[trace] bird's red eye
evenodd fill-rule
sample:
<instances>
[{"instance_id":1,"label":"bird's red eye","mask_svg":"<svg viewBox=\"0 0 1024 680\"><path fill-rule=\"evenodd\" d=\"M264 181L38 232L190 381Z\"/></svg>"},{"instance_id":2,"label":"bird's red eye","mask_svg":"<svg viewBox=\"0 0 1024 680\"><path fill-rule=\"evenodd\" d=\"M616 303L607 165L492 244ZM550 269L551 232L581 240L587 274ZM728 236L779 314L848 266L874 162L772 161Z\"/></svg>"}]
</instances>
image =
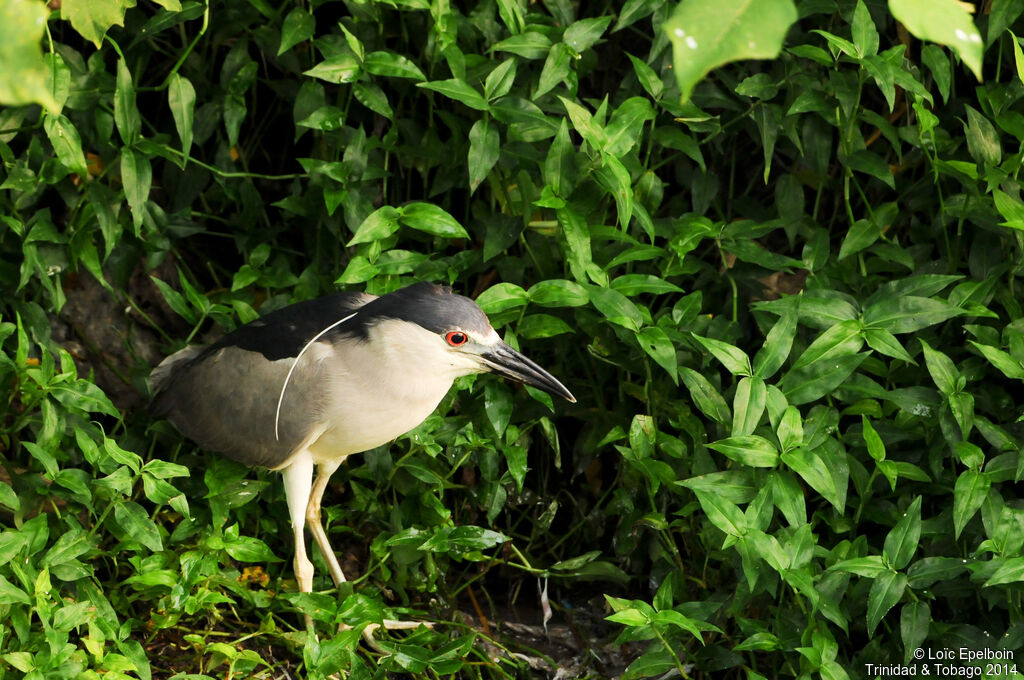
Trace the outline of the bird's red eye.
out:
<instances>
[{"instance_id":1,"label":"bird's red eye","mask_svg":"<svg viewBox=\"0 0 1024 680\"><path fill-rule=\"evenodd\" d=\"M456 347L465 344L468 340L468 336L464 333L460 331L451 331L445 334L445 341L451 346Z\"/></svg>"}]
</instances>

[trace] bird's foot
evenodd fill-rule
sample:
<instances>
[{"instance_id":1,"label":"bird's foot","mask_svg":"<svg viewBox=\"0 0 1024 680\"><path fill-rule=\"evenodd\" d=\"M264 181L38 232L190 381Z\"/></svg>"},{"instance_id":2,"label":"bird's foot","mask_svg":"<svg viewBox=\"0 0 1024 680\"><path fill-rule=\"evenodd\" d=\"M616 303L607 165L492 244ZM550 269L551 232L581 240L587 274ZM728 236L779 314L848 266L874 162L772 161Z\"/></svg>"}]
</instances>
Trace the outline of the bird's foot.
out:
<instances>
[{"instance_id":1,"label":"bird's foot","mask_svg":"<svg viewBox=\"0 0 1024 680\"><path fill-rule=\"evenodd\" d=\"M434 622L391 620L393 619L384 619L381 624L372 623L367 625L362 631L362 635L367 644L376 651L384 655L390 655L391 652L382 648L373 636L374 632L381 628L388 630L411 630L423 626L430 629L434 627ZM339 625L339 630L350 630L354 627L343 623Z\"/></svg>"}]
</instances>

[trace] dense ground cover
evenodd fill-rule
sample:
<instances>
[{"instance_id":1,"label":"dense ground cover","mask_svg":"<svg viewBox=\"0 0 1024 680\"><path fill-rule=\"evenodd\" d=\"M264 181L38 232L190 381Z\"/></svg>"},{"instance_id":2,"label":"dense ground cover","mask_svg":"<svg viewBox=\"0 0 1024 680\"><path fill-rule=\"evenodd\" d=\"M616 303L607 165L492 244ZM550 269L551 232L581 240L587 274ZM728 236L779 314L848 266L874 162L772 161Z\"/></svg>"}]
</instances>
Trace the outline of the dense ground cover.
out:
<instances>
[{"instance_id":1,"label":"dense ground cover","mask_svg":"<svg viewBox=\"0 0 1024 680\"><path fill-rule=\"evenodd\" d=\"M465 677L590 676L875 677L868 664L914 664L916 650L1016 650L1023 646L1024 512L1017 483L1024 475L1019 398L1024 371L1021 271L1024 58L1013 32L1024 2L992 0L971 15L951 2L716 2L714 15L741 17L717 38L714 19L653 0L605 2L290 2L59 2L0 1L0 347L0 678L380 677L387 673ZM326 524L354 582L337 592L320 561L314 595L296 594L284 497L277 480L199 450L145 412L147 371L163 356L289 303L342 287L380 293L424 278L476 297L504 337L563 379L579 400L570 406L488 376L463 380L422 428L340 470L326 500ZM388 656L359 643L359 628L387 616L438 621L435 629L378 636ZM729 63L690 87L730 49L754 57L775 30L784 48L776 58ZM319 640L302 631L303 611L318 620Z\"/></svg>"}]
</instances>

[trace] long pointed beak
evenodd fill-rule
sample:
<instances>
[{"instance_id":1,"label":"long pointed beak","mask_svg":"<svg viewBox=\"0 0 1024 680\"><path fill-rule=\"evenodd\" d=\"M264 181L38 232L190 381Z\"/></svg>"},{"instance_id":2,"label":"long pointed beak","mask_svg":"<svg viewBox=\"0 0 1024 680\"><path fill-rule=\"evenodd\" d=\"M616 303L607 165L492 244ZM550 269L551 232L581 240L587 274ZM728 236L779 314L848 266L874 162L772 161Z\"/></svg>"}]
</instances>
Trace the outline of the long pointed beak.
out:
<instances>
[{"instance_id":1,"label":"long pointed beak","mask_svg":"<svg viewBox=\"0 0 1024 680\"><path fill-rule=\"evenodd\" d=\"M563 398L570 402L575 403L576 399L564 385L548 372L531 360L502 341L501 343L485 351L480 355L484 362L492 371L512 380L533 386L555 396Z\"/></svg>"}]
</instances>

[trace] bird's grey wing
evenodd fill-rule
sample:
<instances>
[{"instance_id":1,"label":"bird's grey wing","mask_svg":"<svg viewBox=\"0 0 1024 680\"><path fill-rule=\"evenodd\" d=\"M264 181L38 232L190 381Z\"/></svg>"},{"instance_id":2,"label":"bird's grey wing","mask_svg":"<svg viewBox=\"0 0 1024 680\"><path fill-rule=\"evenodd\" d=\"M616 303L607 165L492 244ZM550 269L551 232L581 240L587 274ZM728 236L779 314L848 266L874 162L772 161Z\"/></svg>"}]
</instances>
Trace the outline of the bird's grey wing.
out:
<instances>
[{"instance_id":1,"label":"bird's grey wing","mask_svg":"<svg viewBox=\"0 0 1024 680\"><path fill-rule=\"evenodd\" d=\"M282 309L236 330L207 348L188 347L165 359L151 374L152 412L169 420L178 430L204 448L220 452L244 464L274 468L283 465L294 452L322 429L322 398L325 387L325 366L333 347L323 339L312 343L292 370L298 355L320 331L356 310L373 296L337 294ZM275 433L275 423L281 391L287 378L290 383L283 396Z\"/></svg>"}]
</instances>

